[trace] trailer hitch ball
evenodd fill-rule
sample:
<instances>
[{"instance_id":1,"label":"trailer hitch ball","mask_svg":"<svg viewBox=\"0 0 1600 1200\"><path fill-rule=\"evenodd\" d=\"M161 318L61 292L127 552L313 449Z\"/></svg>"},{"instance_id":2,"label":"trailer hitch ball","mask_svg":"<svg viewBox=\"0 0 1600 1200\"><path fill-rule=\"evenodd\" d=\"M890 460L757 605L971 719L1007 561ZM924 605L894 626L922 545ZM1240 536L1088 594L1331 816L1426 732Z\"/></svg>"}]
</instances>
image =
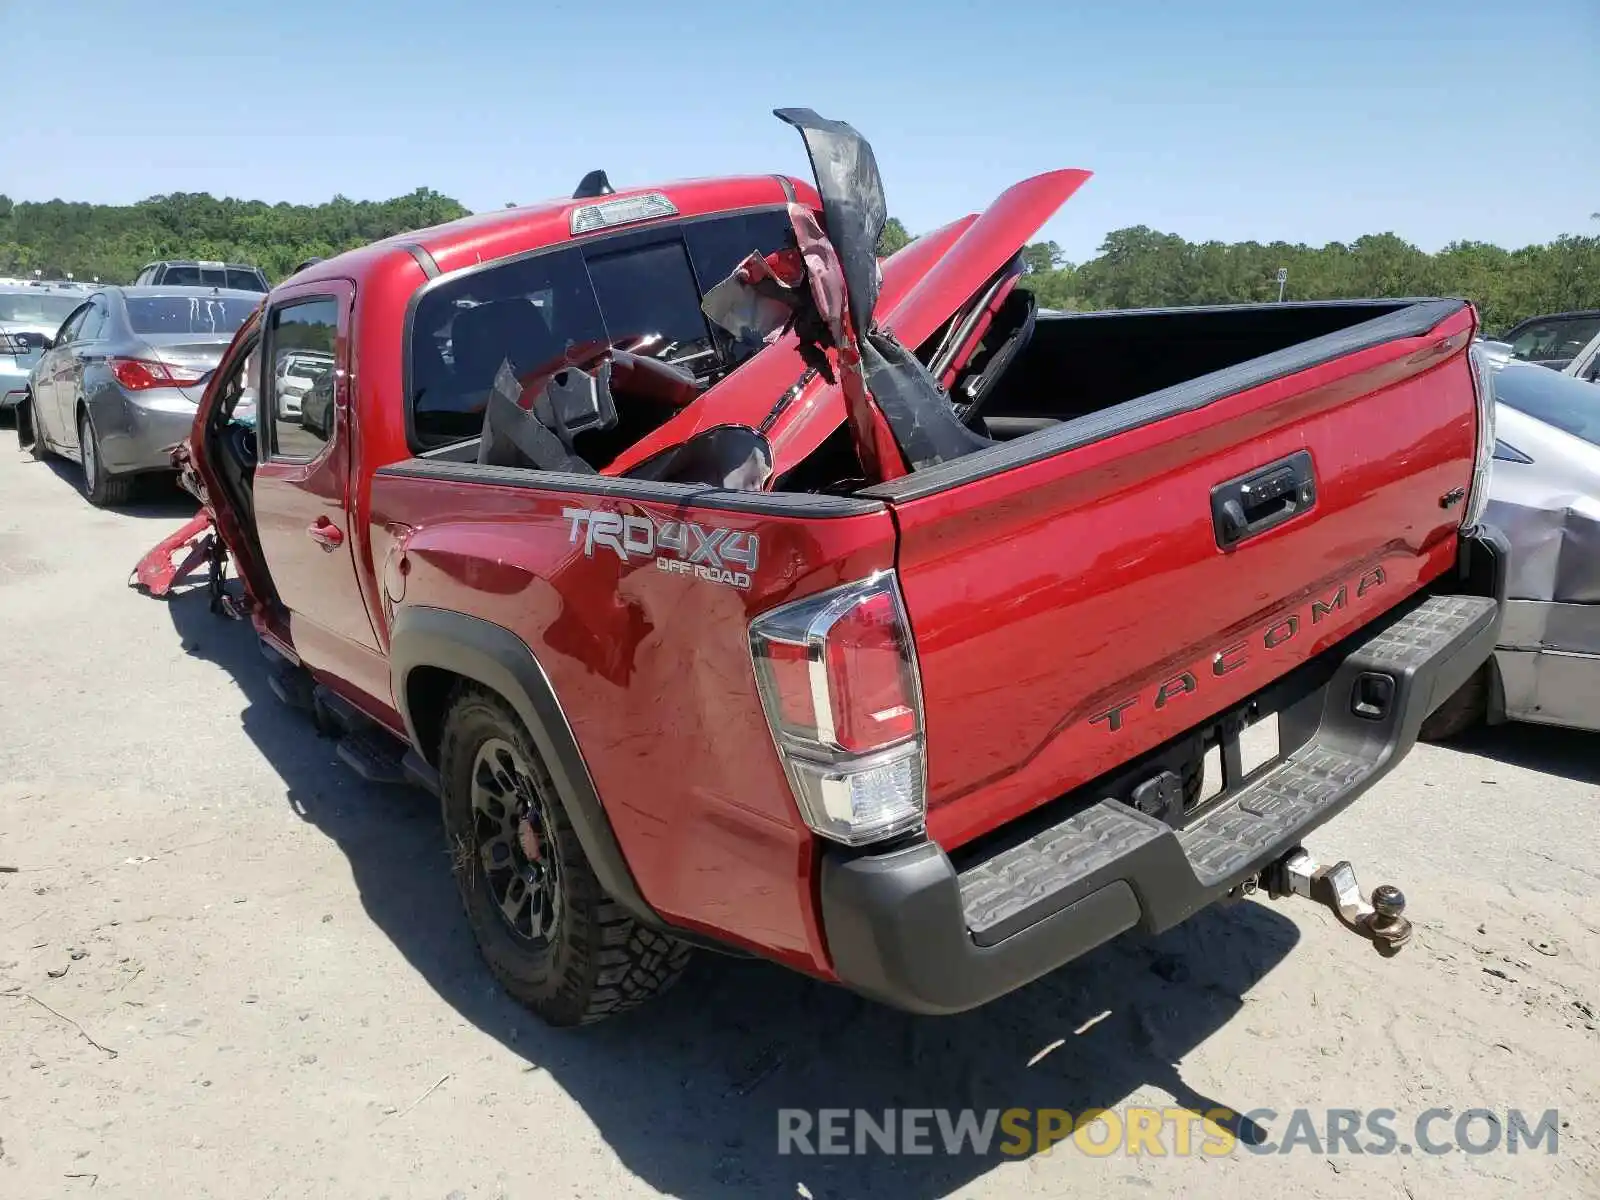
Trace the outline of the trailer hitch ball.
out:
<instances>
[{"instance_id":1,"label":"trailer hitch ball","mask_svg":"<svg viewBox=\"0 0 1600 1200\"><path fill-rule=\"evenodd\" d=\"M1330 908L1345 926L1369 939L1382 955L1393 956L1408 942L1412 933L1412 924L1403 914L1407 903L1399 888L1385 884L1374 889L1370 903L1364 899L1352 866L1347 860L1323 867L1304 848L1296 848L1264 871L1264 881L1272 897L1299 895Z\"/></svg>"}]
</instances>

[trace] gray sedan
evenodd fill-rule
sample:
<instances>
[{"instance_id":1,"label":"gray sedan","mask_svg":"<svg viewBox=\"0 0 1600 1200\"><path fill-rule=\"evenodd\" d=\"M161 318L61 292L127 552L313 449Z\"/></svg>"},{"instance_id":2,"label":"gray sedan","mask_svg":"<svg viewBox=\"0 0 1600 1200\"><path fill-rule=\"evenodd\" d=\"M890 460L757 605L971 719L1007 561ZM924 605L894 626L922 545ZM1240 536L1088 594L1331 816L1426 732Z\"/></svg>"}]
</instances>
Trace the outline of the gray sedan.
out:
<instances>
[{"instance_id":1,"label":"gray sedan","mask_svg":"<svg viewBox=\"0 0 1600 1200\"><path fill-rule=\"evenodd\" d=\"M105 287L92 291L64 321L51 347L33 368L25 397L17 409L18 441L39 456L52 452L78 461L83 465L85 495L97 506L128 500L137 475L171 470L170 452L188 436L205 383L239 326L263 298L260 294L211 288Z\"/></svg>"},{"instance_id":2,"label":"gray sedan","mask_svg":"<svg viewBox=\"0 0 1600 1200\"><path fill-rule=\"evenodd\" d=\"M1500 644L1487 667L1430 717L1424 736L1445 738L1482 720L1510 720L1600 730L1600 391L1591 384L1538 365L1512 362L1493 374L1496 401L1496 445L1485 522L1502 530L1510 542L1508 601Z\"/></svg>"},{"instance_id":3,"label":"gray sedan","mask_svg":"<svg viewBox=\"0 0 1600 1200\"><path fill-rule=\"evenodd\" d=\"M24 396L32 368L51 346L56 333L67 316L85 298L82 292L57 290L25 284L0 286L0 412L8 413Z\"/></svg>"}]
</instances>

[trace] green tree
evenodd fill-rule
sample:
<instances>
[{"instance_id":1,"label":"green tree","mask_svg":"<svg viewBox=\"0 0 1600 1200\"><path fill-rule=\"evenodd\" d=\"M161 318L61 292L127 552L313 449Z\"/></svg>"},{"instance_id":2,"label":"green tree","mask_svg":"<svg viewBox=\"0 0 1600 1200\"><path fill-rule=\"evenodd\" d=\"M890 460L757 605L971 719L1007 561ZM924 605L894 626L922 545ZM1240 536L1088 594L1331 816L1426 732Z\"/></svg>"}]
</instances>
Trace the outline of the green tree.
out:
<instances>
[{"instance_id":1,"label":"green tree","mask_svg":"<svg viewBox=\"0 0 1600 1200\"><path fill-rule=\"evenodd\" d=\"M1057 269L1064 264L1065 259L1059 245L1053 241L1031 243L1024 247L1021 254L1025 269L1032 275Z\"/></svg>"},{"instance_id":2,"label":"green tree","mask_svg":"<svg viewBox=\"0 0 1600 1200\"><path fill-rule=\"evenodd\" d=\"M899 219L889 216L878 240L877 253L879 257L888 257L909 244L913 239Z\"/></svg>"}]
</instances>

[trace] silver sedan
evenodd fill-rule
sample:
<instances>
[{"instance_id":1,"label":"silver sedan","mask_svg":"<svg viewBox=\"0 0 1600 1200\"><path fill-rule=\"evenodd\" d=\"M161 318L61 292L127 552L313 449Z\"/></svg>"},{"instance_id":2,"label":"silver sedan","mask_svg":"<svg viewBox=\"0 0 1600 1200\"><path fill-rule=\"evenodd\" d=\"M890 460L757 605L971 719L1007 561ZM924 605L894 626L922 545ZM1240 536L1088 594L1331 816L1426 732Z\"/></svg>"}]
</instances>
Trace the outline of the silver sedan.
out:
<instances>
[{"instance_id":1,"label":"silver sedan","mask_svg":"<svg viewBox=\"0 0 1600 1200\"><path fill-rule=\"evenodd\" d=\"M171 451L188 437L205 383L239 326L264 297L256 293L209 288L153 287L104 287L90 292L61 325L52 346L34 366L17 413L18 441L37 455L58 454L82 463L85 495L97 506L126 502L138 475L171 470Z\"/></svg>"},{"instance_id":2,"label":"silver sedan","mask_svg":"<svg viewBox=\"0 0 1600 1200\"><path fill-rule=\"evenodd\" d=\"M25 284L0 285L0 413L8 414L24 397L32 368L50 347L58 330L67 316L85 298L82 293Z\"/></svg>"},{"instance_id":3,"label":"silver sedan","mask_svg":"<svg viewBox=\"0 0 1600 1200\"><path fill-rule=\"evenodd\" d=\"M1511 362L1493 374L1496 401L1496 445L1485 522L1500 529L1510 542L1508 598L1501 640L1489 665L1430 717L1424 736L1447 737L1479 722L1510 720L1600 730L1600 391L1592 384L1538 365Z\"/></svg>"}]
</instances>

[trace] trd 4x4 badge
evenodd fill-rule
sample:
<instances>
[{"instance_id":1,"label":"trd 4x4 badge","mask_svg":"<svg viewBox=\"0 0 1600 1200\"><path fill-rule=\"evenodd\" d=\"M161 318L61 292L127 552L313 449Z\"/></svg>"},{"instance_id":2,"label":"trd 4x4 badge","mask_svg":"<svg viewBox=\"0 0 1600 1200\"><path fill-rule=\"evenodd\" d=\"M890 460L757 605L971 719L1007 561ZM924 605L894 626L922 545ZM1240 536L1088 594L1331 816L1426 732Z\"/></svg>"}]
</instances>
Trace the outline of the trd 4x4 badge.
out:
<instances>
[{"instance_id":1,"label":"trd 4x4 badge","mask_svg":"<svg viewBox=\"0 0 1600 1200\"><path fill-rule=\"evenodd\" d=\"M613 550L624 563L654 556L657 568L672 573L687 574L712 582L748 589L758 564L759 536L745 531L706 527L692 522L668 521L658 524L645 516L624 516L616 512L568 508L561 515L570 521L569 542L576 544L582 536L585 556L593 557L597 545Z\"/></svg>"}]
</instances>

